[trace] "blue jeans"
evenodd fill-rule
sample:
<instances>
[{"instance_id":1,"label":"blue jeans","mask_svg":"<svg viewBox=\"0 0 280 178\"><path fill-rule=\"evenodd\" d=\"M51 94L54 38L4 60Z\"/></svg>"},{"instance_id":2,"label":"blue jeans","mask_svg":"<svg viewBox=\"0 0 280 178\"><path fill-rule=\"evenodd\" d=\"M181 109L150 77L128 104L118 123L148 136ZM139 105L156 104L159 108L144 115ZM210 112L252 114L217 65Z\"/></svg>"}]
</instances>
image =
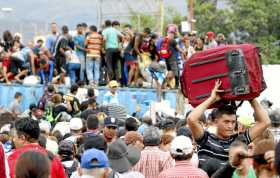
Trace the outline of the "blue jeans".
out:
<instances>
[{"instance_id":1,"label":"blue jeans","mask_svg":"<svg viewBox=\"0 0 280 178\"><path fill-rule=\"evenodd\" d=\"M85 79L86 66L85 61L86 63L85 58L85 54L78 52L77 51L77 55L80 61L81 66L80 69L80 78L78 78L82 81L86 80Z\"/></svg>"},{"instance_id":2,"label":"blue jeans","mask_svg":"<svg viewBox=\"0 0 280 178\"><path fill-rule=\"evenodd\" d=\"M77 79L77 75L80 71L81 64L77 63L68 63L67 66L67 71L71 81L71 83L75 83Z\"/></svg>"},{"instance_id":3,"label":"blue jeans","mask_svg":"<svg viewBox=\"0 0 280 178\"><path fill-rule=\"evenodd\" d=\"M100 62L101 62L100 58L88 57L86 59L86 67L87 79L88 79L90 83L95 82L97 85L100 77Z\"/></svg>"}]
</instances>

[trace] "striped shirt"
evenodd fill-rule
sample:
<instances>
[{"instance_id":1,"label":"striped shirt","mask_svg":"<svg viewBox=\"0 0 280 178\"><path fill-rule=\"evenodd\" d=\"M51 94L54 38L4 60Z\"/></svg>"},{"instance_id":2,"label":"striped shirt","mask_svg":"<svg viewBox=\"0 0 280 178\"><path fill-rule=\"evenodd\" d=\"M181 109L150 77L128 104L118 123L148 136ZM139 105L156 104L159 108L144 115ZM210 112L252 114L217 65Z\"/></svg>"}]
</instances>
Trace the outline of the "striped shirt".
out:
<instances>
[{"instance_id":1,"label":"striped shirt","mask_svg":"<svg viewBox=\"0 0 280 178\"><path fill-rule=\"evenodd\" d=\"M198 150L198 154L200 165L201 165L210 159L216 159L219 163L223 165L224 163L228 161L229 156L228 155L229 148L232 143L238 138L238 139L243 141L248 145L251 141L249 134L249 130L248 129L242 134L236 134L232 135L229 139L225 140L220 139L215 135L206 131L205 131L203 136L201 139L197 140L196 141L199 146Z\"/></svg>"},{"instance_id":2,"label":"striped shirt","mask_svg":"<svg viewBox=\"0 0 280 178\"><path fill-rule=\"evenodd\" d=\"M138 163L134 166L133 170L142 173L145 177L146 178L157 178L160 173L161 172L175 166L175 162L172 158L170 154L168 152L164 152L162 151L156 146L150 147L152 146L148 146L142 151L141 152L141 157Z\"/></svg>"},{"instance_id":3,"label":"striped shirt","mask_svg":"<svg viewBox=\"0 0 280 178\"><path fill-rule=\"evenodd\" d=\"M86 49L88 50L86 56L89 57L97 57L99 58L101 56L102 42L103 44L102 40L102 36L99 34L95 32L94 32L90 34L89 34L86 39L86 45L87 43Z\"/></svg>"},{"instance_id":4,"label":"striped shirt","mask_svg":"<svg viewBox=\"0 0 280 178\"><path fill-rule=\"evenodd\" d=\"M275 143L278 143L280 140L280 128L273 127L269 129L272 133L273 134Z\"/></svg>"},{"instance_id":5,"label":"striped shirt","mask_svg":"<svg viewBox=\"0 0 280 178\"><path fill-rule=\"evenodd\" d=\"M201 169L197 168L193 166L192 165L190 161L176 161L176 163L175 167L171 168L168 169L164 171L159 174L158 178L208 178L208 175Z\"/></svg>"}]
</instances>

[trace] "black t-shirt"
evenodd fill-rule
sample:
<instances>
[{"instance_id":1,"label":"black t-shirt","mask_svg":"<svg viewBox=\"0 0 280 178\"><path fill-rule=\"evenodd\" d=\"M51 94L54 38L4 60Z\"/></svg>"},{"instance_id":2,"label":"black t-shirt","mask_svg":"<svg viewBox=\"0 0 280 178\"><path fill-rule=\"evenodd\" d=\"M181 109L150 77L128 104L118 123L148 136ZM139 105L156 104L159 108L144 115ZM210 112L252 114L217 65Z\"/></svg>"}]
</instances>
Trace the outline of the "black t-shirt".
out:
<instances>
[{"instance_id":1,"label":"black t-shirt","mask_svg":"<svg viewBox=\"0 0 280 178\"><path fill-rule=\"evenodd\" d=\"M63 36L59 37L58 36L58 41L55 43L59 43L56 45L56 52L55 56L64 57L64 54L61 53L59 49L61 49L61 48L65 50L69 47L69 42L67 38Z\"/></svg>"},{"instance_id":2,"label":"black t-shirt","mask_svg":"<svg viewBox=\"0 0 280 178\"><path fill-rule=\"evenodd\" d=\"M67 112L67 108L64 104L61 104L54 106L53 111L53 117L56 118L59 113L63 112Z\"/></svg>"},{"instance_id":3,"label":"black t-shirt","mask_svg":"<svg viewBox=\"0 0 280 178\"><path fill-rule=\"evenodd\" d=\"M173 40L170 40L169 45L169 49L172 53L172 55L176 55L175 54L177 51L176 47L178 44L176 40L175 39L171 39Z\"/></svg>"},{"instance_id":4,"label":"black t-shirt","mask_svg":"<svg viewBox=\"0 0 280 178\"><path fill-rule=\"evenodd\" d=\"M249 130L246 130L245 133L241 134L236 134L232 135L229 139L225 140L220 139L215 135L206 131L205 130L204 134L201 139L197 140L196 141L199 146L198 150L198 154L200 165L201 165L206 162L210 159L216 159L221 165L225 164L228 160L229 156L228 155L230 145L238 138L238 139L243 141L248 145L251 141L251 139L249 135Z\"/></svg>"},{"instance_id":5,"label":"black t-shirt","mask_svg":"<svg viewBox=\"0 0 280 178\"><path fill-rule=\"evenodd\" d=\"M88 109L83 111L80 116L82 119L87 120L88 116L91 114L97 114L101 111L97 108L95 109Z\"/></svg>"}]
</instances>

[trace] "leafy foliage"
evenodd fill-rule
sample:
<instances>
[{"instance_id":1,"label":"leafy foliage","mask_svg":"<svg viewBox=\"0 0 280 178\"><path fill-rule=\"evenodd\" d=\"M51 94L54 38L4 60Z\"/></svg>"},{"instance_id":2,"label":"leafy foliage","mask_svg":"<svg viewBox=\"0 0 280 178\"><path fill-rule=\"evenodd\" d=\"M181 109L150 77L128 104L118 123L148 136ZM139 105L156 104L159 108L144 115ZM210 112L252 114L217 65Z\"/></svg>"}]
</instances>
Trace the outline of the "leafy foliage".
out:
<instances>
[{"instance_id":1,"label":"leafy foliage","mask_svg":"<svg viewBox=\"0 0 280 178\"><path fill-rule=\"evenodd\" d=\"M233 34L247 34L246 42L254 43L260 47L263 61L263 63L270 64L280 64L280 45L273 44L278 40L280 40L280 23L279 19L280 15L280 0L228 0L228 8L224 9L216 9L216 3L210 0L196 0L194 6L194 12L196 21L195 25L195 29L200 35L204 35L208 31L212 31L216 33L222 33L229 38ZM160 18L148 15L141 14L141 28L148 27L159 29L159 19ZM173 9L171 8L167 8L165 18L165 24L172 23L181 24L179 22L187 18L182 16ZM132 24L137 28L137 17L133 16L131 19Z\"/></svg>"}]
</instances>

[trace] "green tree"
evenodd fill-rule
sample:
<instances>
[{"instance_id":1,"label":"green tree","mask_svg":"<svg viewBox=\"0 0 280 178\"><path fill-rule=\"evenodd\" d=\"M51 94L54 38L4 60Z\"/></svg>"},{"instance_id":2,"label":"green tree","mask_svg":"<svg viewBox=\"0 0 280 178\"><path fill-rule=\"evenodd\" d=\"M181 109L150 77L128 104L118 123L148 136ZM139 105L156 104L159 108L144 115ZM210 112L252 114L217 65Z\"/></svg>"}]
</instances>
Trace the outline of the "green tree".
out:
<instances>
[{"instance_id":1,"label":"green tree","mask_svg":"<svg viewBox=\"0 0 280 178\"><path fill-rule=\"evenodd\" d=\"M264 63L272 63L270 64L280 63L280 47L273 44L277 39L280 40L280 23L279 19L280 15L280 0L229 0L228 2L229 8L225 9L217 9L215 3L209 1L201 0L197 0L195 4L195 17L197 21L196 24L196 30L199 32L204 34L207 31L213 31L217 33L222 33L229 37L230 32L243 31L248 32L249 36L248 42L254 43L261 48L262 58Z\"/></svg>"}]
</instances>

